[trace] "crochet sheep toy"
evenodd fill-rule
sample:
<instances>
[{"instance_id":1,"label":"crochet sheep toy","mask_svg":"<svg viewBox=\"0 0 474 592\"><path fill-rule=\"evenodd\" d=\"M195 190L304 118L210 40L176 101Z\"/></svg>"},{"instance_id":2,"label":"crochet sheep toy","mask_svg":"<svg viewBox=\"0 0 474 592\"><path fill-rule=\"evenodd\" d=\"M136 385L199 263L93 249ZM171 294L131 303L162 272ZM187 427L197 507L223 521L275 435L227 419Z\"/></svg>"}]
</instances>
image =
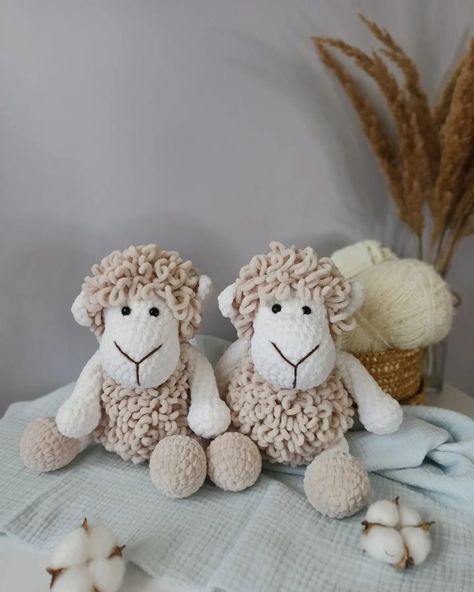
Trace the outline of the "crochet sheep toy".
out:
<instances>
[{"instance_id":1,"label":"crochet sheep toy","mask_svg":"<svg viewBox=\"0 0 474 592\"><path fill-rule=\"evenodd\" d=\"M75 320L93 331L99 342L99 348L83 369L71 395L60 407L55 417L38 418L29 424L22 435L20 449L24 465L36 471L51 471L66 466L91 442L101 443L105 448L134 463L150 460L150 475L158 490L171 497L186 497L198 490L206 479L207 461L201 438L213 438L226 431L230 422L230 411L219 396L212 367L205 357L188 343L200 326L202 304L211 288L210 278L200 274L190 261L185 261L175 252L162 250L156 245L130 247L123 252L115 251L93 267L72 307ZM259 475L255 444L242 435L238 441L238 452L233 451L233 435L225 434L212 442L213 466L226 462L220 469L232 481L232 471L239 475L248 455L253 474L243 485L251 484Z\"/></svg>"},{"instance_id":2,"label":"crochet sheep toy","mask_svg":"<svg viewBox=\"0 0 474 592\"><path fill-rule=\"evenodd\" d=\"M397 402L382 390L353 355L337 351L337 336L354 328L352 314L362 304L363 296L361 285L344 279L330 258L320 258L312 248L298 249L273 242L269 253L256 256L240 270L238 279L219 295L219 304L222 314L231 320L240 338L227 349L215 369L221 395L230 407L232 429L249 436L257 445L266 461L308 466L305 472L304 489L309 502L323 514L339 518L353 514L366 505L369 493L369 482L366 470L357 459L350 455L344 433L351 428L356 407L361 422L367 430L380 434L394 433L402 422L402 409ZM213 473L219 473L219 468L210 467Z\"/></svg>"}]
</instances>

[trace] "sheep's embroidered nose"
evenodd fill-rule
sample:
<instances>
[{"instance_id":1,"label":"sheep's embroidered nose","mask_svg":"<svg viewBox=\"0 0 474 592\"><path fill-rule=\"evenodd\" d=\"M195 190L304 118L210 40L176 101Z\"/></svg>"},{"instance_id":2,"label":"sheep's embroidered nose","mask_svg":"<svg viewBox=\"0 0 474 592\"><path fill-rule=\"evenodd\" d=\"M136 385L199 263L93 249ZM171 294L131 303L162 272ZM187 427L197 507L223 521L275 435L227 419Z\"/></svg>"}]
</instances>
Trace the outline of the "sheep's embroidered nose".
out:
<instances>
[{"instance_id":1,"label":"sheep's embroidered nose","mask_svg":"<svg viewBox=\"0 0 474 592\"><path fill-rule=\"evenodd\" d=\"M305 361L319 348L319 344L314 347L311 351L304 356L295 364L288 359L282 352L278 346L273 342L271 342L272 345L278 353L289 365L293 367L294 374L293 387L294 388L296 387L298 367Z\"/></svg>"},{"instance_id":2,"label":"sheep's embroidered nose","mask_svg":"<svg viewBox=\"0 0 474 592\"><path fill-rule=\"evenodd\" d=\"M136 374L137 385L140 386L140 379L139 372L140 364L144 361L150 357L162 347L162 343L157 347L151 351L138 361L135 360L130 356L120 347L116 341L114 341L115 346L122 355L134 364L135 364Z\"/></svg>"}]
</instances>

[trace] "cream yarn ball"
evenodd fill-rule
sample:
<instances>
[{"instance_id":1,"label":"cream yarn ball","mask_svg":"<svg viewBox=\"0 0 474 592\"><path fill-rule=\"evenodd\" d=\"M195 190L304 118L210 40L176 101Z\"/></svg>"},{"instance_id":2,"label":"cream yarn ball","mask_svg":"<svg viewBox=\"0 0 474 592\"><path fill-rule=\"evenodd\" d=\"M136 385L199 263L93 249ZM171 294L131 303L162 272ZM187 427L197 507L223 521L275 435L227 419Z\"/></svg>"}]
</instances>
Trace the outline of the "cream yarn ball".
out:
<instances>
[{"instance_id":1,"label":"cream yarn ball","mask_svg":"<svg viewBox=\"0 0 474 592\"><path fill-rule=\"evenodd\" d=\"M396 255L387 247L382 246L380 242L375 240L366 240L342 248L334 252L331 256L331 258L346 279L353 279L364 270L382 262L383 261L397 259Z\"/></svg>"},{"instance_id":2,"label":"cream yarn ball","mask_svg":"<svg viewBox=\"0 0 474 592\"><path fill-rule=\"evenodd\" d=\"M448 285L434 269L431 265L416 259L389 259L362 270L356 277L365 288L365 299L363 305L354 315L358 325L353 331L344 335L341 339L342 348L350 352L360 352L383 351L391 349L407 349L424 347L440 341L449 333L452 324L453 312L453 303L452 294Z\"/></svg>"}]
</instances>

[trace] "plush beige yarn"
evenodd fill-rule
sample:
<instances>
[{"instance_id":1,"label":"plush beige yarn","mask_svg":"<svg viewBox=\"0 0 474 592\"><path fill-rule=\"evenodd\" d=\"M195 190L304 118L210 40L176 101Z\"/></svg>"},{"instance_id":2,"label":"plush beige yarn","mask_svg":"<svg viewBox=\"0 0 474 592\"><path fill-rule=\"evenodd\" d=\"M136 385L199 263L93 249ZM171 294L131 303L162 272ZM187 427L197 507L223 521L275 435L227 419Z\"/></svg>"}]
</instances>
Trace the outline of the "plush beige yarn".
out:
<instances>
[{"instance_id":1,"label":"plush beige yarn","mask_svg":"<svg viewBox=\"0 0 474 592\"><path fill-rule=\"evenodd\" d=\"M185 435L191 433L187 423L188 408L190 404L189 387L188 357L186 348L181 348L181 357L175 372L158 388L132 388L118 384L104 372L101 399L102 414L100 422L93 434L94 440L100 443L109 451L115 452L123 459L138 463L148 460L158 442L168 436L178 434Z\"/></svg>"},{"instance_id":2,"label":"plush beige yarn","mask_svg":"<svg viewBox=\"0 0 474 592\"><path fill-rule=\"evenodd\" d=\"M358 460L346 452L338 451L328 451L318 456L306 469L304 481L304 490L309 502L320 512L332 518L343 518L353 514L363 508L367 503L370 491L370 484L366 470Z\"/></svg>"},{"instance_id":3,"label":"plush beige yarn","mask_svg":"<svg viewBox=\"0 0 474 592\"><path fill-rule=\"evenodd\" d=\"M59 432L53 417L41 417L30 422L23 432L20 441L20 456L25 466L35 471L42 472L54 471L68 465L80 451L80 444L79 440L66 437Z\"/></svg>"},{"instance_id":4,"label":"plush beige yarn","mask_svg":"<svg viewBox=\"0 0 474 592\"><path fill-rule=\"evenodd\" d=\"M259 447L264 457L271 462L278 462L294 465L308 464L321 452L341 439L346 431L353 425L353 402L343 385L338 368L334 370L326 381L318 387L304 391L298 390L278 389L266 382L256 373L250 355L238 368L231 373L226 400L231 411L232 425L240 432L249 436Z\"/></svg>"},{"instance_id":5,"label":"plush beige yarn","mask_svg":"<svg viewBox=\"0 0 474 592\"><path fill-rule=\"evenodd\" d=\"M188 436L175 435L163 439L159 442L150 458L150 478L161 493L173 498L183 498L191 495L200 489L206 477L207 469L206 455L202 447L197 440Z\"/></svg>"},{"instance_id":6,"label":"plush beige yarn","mask_svg":"<svg viewBox=\"0 0 474 592\"><path fill-rule=\"evenodd\" d=\"M365 289L365 300L362 306L354 315L358 326L351 332L340 337L343 349L352 352L385 351L391 349L408 349L421 348L440 341L447 335L451 327L453 314L453 303L450 289L438 273L428 264L415 259L397 259L385 261L365 269L357 275L357 280L362 283Z\"/></svg>"},{"instance_id":7,"label":"plush beige yarn","mask_svg":"<svg viewBox=\"0 0 474 592\"><path fill-rule=\"evenodd\" d=\"M242 491L255 483L261 473L262 461L259 449L248 437L236 432L228 432L219 436L211 442L206 451L208 462L208 474L212 482L221 489L232 491Z\"/></svg>"},{"instance_id":8,"label":"plush beige yarn","mask_svg":"<svg viewBox=\"0 0 474 592\"><path fill-rule=\"evenodd\" d=\"M200 277L199 272L189 260L183 260L177 252L164 250L154 244L140 246L131 246L123 251L115 251L103 258L101 262L92 267L90 276L86 277L82 287L83 303L87 311L91 330L99 337L104 331L103 311L108 307L126 305L129 298L140 299L147 299L154 295L163 298L171 309L179 324L180 337L184 341L189 340L200 326L202 303L198 295L198 290Z\"/></svg>"},{"instance_id":9,"label":"plush beige yarn","mask_svg":"<svg viewBox=\"0 0 474 592\"><path fill-rule=\"evenodd\" d=\"M304 300L312 300L323 303L326 307L331 330L336 335L350 330L355 326L352 316L353 291L351 282L347 281L329 258L325 257L319 258L316 252L310 246L300 250L295 247L285 247L281 242L271 242L269 253L254 256L248 264L242 267L235 283L235 292L232 304L233 312L230 316L239 337L251 338L253 331L253 321L260 303L274 299L283 300L294 294Z\"/></svg>"}]
</instances>

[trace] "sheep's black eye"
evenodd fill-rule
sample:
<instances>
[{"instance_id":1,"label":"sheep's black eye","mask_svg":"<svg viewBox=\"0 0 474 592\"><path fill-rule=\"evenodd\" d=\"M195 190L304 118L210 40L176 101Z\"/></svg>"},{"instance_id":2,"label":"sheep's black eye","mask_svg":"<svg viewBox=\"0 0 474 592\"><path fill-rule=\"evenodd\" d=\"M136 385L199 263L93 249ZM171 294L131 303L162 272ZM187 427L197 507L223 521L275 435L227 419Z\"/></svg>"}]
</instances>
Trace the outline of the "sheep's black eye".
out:
<instances>
[{"instance_id":1,"label":"sheep's black eye","mask_svg":"<svg viewBox=\"0 0 474 592\"><path fill-rule=\"evenodd\" d=\"M149 309L149 313L151 316L158 317L159 315L159 309L155 307L153 307Z\"/></svg>"},{"instance_id":2,"label":"sheep's black eye","mask_svg":"<svg viewBox=\"0 0 474 592\"><path fill-rule=\"evenodd\" d=\"M126 306L124 306L123 308L122 306L121 312L123 316L127 316L130 315L131 311L130 307Z\"/></svg>"},{"instance_id":3,"label":"sheep's black eye","mask_svg":"<svg viewBox=\"0 0 474 592\"><path fill-rule=\"evenodd\" d=\"M276 314L280 312L282 308L280 304L274 304L272 307L272 311L275 315Z\"/></svg>"},{"instance_id":4,"label":"sheep's black eye","mask_svg":"<svg viewBox=\"0 0 474 592\"><path fill-rule=\"evenodd\" d=\"M310 307L306 306L302 306L303 314L307 315L311 314L312 311Z\"/></svg>"}]
</instances>

